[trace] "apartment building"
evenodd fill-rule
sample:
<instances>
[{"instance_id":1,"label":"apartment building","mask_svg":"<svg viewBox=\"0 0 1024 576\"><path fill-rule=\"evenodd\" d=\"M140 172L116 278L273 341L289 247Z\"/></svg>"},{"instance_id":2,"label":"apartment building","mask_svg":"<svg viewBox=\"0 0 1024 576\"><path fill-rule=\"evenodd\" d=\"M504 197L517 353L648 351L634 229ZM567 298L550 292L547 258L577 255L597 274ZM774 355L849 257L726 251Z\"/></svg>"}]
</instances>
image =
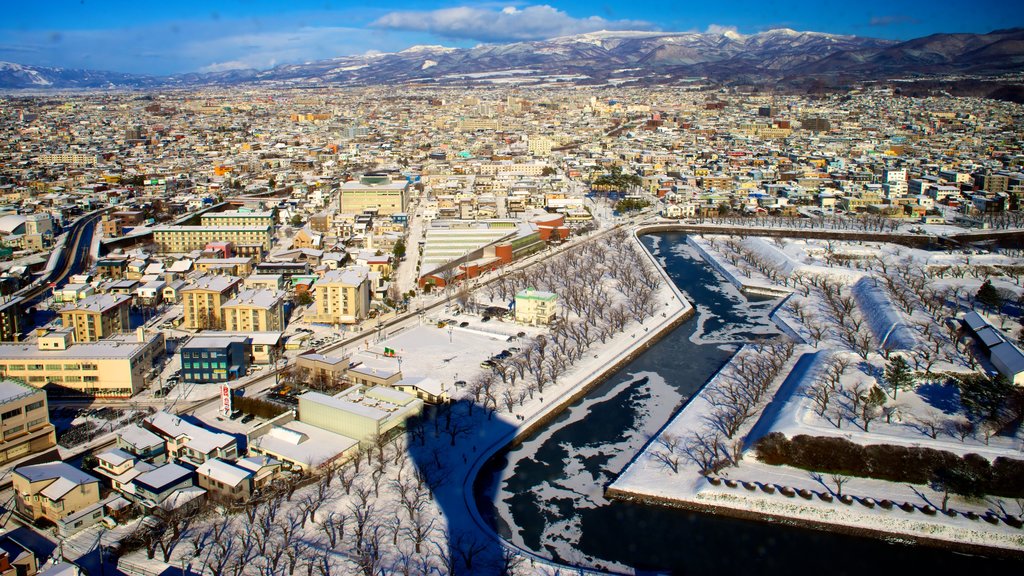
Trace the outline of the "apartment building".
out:
<instances>
[{"instance_id":1,"label":"apartment building","mask_svg":"<svg viewBox=\"0 0 1024 576\"><path fill-rule=\"evenodd\" d=\"M75 343L70 330L61 330L39 337L36 344L0 344L0 377L18 378L37 388L46 388L55 394L80 395L104 398L108 397L127 398L142 390L150 377L154 359L164 352L164 335L158 332L147 334L141 331L133 335L122 335L95 342Z\"/></svg>"},{"instance_id":2,"label":"apartment building","mask_svg":"<svg viewBox=\"0 0 1024 576\"><path fill-rule=\"evenodd\" d=\"M314 286L315 294L316 312L311 321L333 324L350 324L359 322L368 315L370 304L370 288L367 269L363 268L328 271Z\"/></svg>"},{"instance_id":3,"label":"apartment building","mask_svg":"<svg viewBox=\"0 0 1024 576\"><path fill-rule=\"evenodd\" d=\"M126 295L104 294L96 294L71 303L60 311L62 325L73 329L76 342L93 342L103 338L118 334L129 329L129 311L132 298Z\"/></svg>"},{"instance_id":4,"label":"apartment building","mask_svg":"<svg viewBox=\"0 0 1024 576\"><path fill-rule=\"evenodd\" d=\"M204 249L208 243L221 241L230 242L234 245L236 254L243 255L261 256L270 250L272 239L272 226L158 226L153 228L153 241L160 253L180 254Z\"/></svg>"},{"instance_id":5,"label":"apartment building","mask_svg":"<svg viewBox=\"0 0 1024 576\"><path fill-rule=\"evenodd\" d=\"M53 447L56 443L54 426L49 421L46 392L15 380L0 380L0 446L0 464Z\"/></svg>"},{"instance_id":6,"label":"apartment building","mask_svg":"<svg viewBox=\"0 0 1024 576\"><path fill-rule=\"evenodd\" d=\"M221 306L224 320L224 330L234 332L265 332L282 331L285 326L284 304L286 293L279 290L255 289L243 289L233 298Z\"/></svg>"},{"instance_id":7,"label":"apartment building","mask_svg":"<svg viewBox=\"0 0 1024 576\"><path fill-rule=\"evenodd\" d=\"M13 297L0 304L0 342L18 342L21 338L21 334L24 328L25 317L24 316L24 298L20 297Z\"/></svg>"},{"instance_id":8,"label":"apartment building","mask_svg":"<svg viewBox=\"0 0 1024 576\"><path fill-rule=\"evenodd\" d=\"M265 211L258 211L241 209L221 212L210 212L204 213L201 217L201 226L208 227L268 227L274 225L275 216L274 211L269 210Z\"/></svg>"},{"instance_id":9,"label":"apartment building","mask_svg":"<svg viewBox=\"0 0 1024 576\"><path fill-rule=\"evenodd\" d=\"M228 275L207 275L192 279L189 284L180 291L184 308L184 317L183 326L188 329L223 329L224 319L222 307L234 297L242 282L241 278Z\"/></svg>"},{"instance_id":10,"label":"apartment building","mask_svg":"<svg viewBox=\"0 0 1024 576\"><path fill-rule=\"evenodd\" d=\"M557 302L558 298L554 293L528 288L519 292L515 296L515 321L532 325L548 325L556 318L558 310Z\"/></svg>"}]
</instances>

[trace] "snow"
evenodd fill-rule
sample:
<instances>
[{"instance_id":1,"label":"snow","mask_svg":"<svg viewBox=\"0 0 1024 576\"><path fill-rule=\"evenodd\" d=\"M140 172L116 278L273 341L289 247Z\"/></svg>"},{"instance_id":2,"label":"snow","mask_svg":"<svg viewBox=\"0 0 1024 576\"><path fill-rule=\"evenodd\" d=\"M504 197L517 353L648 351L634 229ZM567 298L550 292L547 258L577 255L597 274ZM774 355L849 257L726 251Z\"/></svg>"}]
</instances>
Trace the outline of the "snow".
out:
<instances>
[{"instance_id":1,"label":"snow","mask_svg":"<svg viewBox=\"0 0 1024 576\"><path fill-rule=\"evenodd\" d=\"M921 537L1018 550L1024 549L1024 533L1000 520L993 524L977 518L989 514L1022 517L1024 510L1017 502L995 497L970 501L951 495L949 507L960 512L954 515L923 513L924 507L940 508L944 495L927 486L908 485L866 478L851 478L841 492L855 497L852 503L784 495L777 489L783 486L836 495L831 483L819 474L784 466L771 466L757 461L751 449L755 441L769 432L841 437L859 444L887 444L928 447L960 454L976 453L990 460L1001 456L1019 459L1024 443L1023 435L983 437L978 434L955 438L949 430L952 423L964 419L957 390L942 377L920 377L917 387L885 401L894 410L891 422L881 417L867 426L854 415L820 415L808 392L835 358L846 358L850 365L839 380L840 397L856 387L880 384L886 360L873 351L862 360L830 331L817 346L799 345L793 360L772 386L769 400L762 404L755 422L740 430L744 451L738 465L721 470L719 477L740 482L733 488L723 481L715 485L700 475L696 463L682 457L677 474L653 453L665 449L658 441L672 435L682 438L701 428L713 408L708 392L730 367L724 367L635 458L609 487L613 494L693 506L706 506L911 537ZM986 265L977 260L966 262L963 255L930 252L885 244L787 240L778 248L762 240L746 238L740 243L775 269L789 273L819 271L846 286L878 341L911 350L925 345L919 333L922 325L937 321L921 307L909 315L898 309L877 277L886 269L875 261L887 261L890 275L914 274L914 266L964 266L968 273ZM773 282L758 271L745 276L722 256L723 243L690 235L688 243L738 287L772 287ZM771 314L775 323L809 343L808 332L788 300L815 314L824 314L823 300L816 288L795 292ZM939 374L971 371L948 338L944 344L944 355L932 369ZM926 276L933 289L954 288L973 295L983 279ZM1020 292L1020 286L998 277L992 283L1015 294ZM845 267L826 260L834 254L855 257ZM863 502L890 500L898 504L889 510ZM1019 323L1003 320L1001 328L1015 334ZM938 421L940 430L934 439L925 422ZM986 255L989 262L1008 263L1004 255ZM780 276L777 281L793 287L788 276ZM908 513L897 506L903 502L914 507ZM774 486L770 493L763 486Z\"/></svg>"},{"instance_id":2,"label":"snow","mask_svg":"<svg viewBox=\"0 0 1024 576\"><path fill-rule=\"evenodd\" d=\"M890 298L874 279L865 277L852 284L851 290L861 311L873 333L880 348L906 351L915 349L920 342Z\"/></svg>"}]
</instances>

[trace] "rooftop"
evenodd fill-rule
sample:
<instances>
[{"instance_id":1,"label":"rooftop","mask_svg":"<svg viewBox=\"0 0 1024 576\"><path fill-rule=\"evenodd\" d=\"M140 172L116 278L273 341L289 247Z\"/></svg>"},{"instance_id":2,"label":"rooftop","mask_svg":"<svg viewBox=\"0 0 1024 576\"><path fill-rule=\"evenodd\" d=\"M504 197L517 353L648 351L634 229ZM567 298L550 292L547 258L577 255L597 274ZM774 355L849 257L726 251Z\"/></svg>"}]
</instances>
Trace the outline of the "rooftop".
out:
<instances>
[{"instance_id":1,"label":"rooftop","mask_svg":"<svg viewBox=\"0 0 1024 576\"><path fill-rule=\"evenodd\" d=\"M140 354L157 340L163 338L162 333L156 332L149 336L145 342L140 343L134 335L126 336L117 336L99 341L73 344L65 349L51 349L41 350L33 343L0 343L0 359L12 360L23 359L52 359L69 360L76 359L80 360L101 359L133 359Z\"/></svg>"},{"instance_id":2,"label":"rooftop","mask_svg":"<svg viewBox=\"0 0 1024 576\"><path fill-rule=\"evenodd\" d=\"M68 305L60 312L85 311L97 313L104 313L117 307L125 304L131 301L131 297L127 295L103 294L95 294L84 298Z\"/></svg>"},{"instance_id":3,"label":"rooftop","mask_svg":"<svg viewBox=\"0 0 1024 576\"><path fill-rule=\"evenodd\" d=\"M4 404L26 397L38 394L42 391L32 386L13 380L0 380L0 404Z\"/></svg>"},{"instance_id":4,"label":"rooftop","mask_svg":"<svg viewBox=\"0 0 1024 576\"><path fill-rule=\"evenodd\" d=\"M222 305L222 308L229 307L243 306L268 309L282 302L285 297L284 291L276 290L255 288L243 289L233 298Z\"/></svg>"}]
</instances>

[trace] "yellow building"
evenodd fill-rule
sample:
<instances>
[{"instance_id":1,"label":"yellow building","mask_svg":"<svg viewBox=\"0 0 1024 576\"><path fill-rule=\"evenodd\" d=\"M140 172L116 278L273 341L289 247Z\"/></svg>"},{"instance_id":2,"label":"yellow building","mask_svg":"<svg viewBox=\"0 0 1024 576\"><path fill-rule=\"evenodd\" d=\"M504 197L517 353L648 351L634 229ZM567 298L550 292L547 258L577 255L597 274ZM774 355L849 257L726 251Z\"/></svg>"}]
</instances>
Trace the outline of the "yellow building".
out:
<instances>
[{"instance_id":1,"label":"yellow building","mask_svg":"<svg viewBox=\"0 0 1024 576\"><path fill-rule=\"evenodd\" d=\"M232 332L279 332L285 328L284 309L285 292L277 290L255 289L243 289L236 296L221 306L224 322L224 330Z\"/></svg>"},{"instance_id":2,"label":"yellow building","mask_svg":"<svg viewBox=\"0 0 1024 576\"><path fill-rule=\"evenodd\" d=\"M129 312L131 297L126 295L100 294L84 298L67 306L60 311L62 325L69 328L73 328L77 342L90 342L121 333L129 328Z\"/></svg>"},{"instance_id":3,"label":"yellow building","mask_svg":"<svg viewBox=\"0 0 1024 576\"><path fill-rule=\"evenodd\" d=\"M1 380L0 385L0 427L2 427L2 438L0 438L0 464L53 447L56 443L54 426L49 422L46 393L41 390L14 380Z\"/></svg>"},{"instance_id":4,"label":"yellow building","mask_svg":"<svg viewBox=\"0 0 1024 576\"><path fill-rule=\"evenodd\" d=\"M361 177L359 181L346 182L340 188L340 211L344 213L360 213L366 210L376 210L379 215L388 216L397 213L406 212L410 184L406 181L392 182L389 176L369 174Z\"/></svg>"},{"instance_id":5,"label":"yellow building","mask_svg":"<svg viewBox=\"0 0 1024 576\"><path fill-rule=\"evenodd\" d=\"M12 481L15 492L17 511L24 516L33 520L44 518L56 523L62 519L99 502L100 496L98 479L69 464L62 462L52 462L16 468L13 472Z\"/></svg>"},{"instance_id":6,"label":"yellow building","mask_svg":"<svg viewBox=\"0 0 1024 576\"><path fill-rule=\"evenodd\" d=\"M208 275L193 279L187 286L180 291L184 308L184 327L188 329L222 329L224 324L222 306L234 296L242 282L241 278L228 275Z\"/></svg>"},{"instance_id":7,"label":"yellow building","mask_svg":"<svg viewBox=\"0 0 1024 576\"><path fill-rule=\"evenodd\" d=\"M61 330L39 337L35 346L24 344L0 344L0 377L18 378L37 388L52 388L54 392L97 397L129 397L140 391L152 376L152 361L163 352L164 338L162 333L147 334L141 330L134 335L124 335L88 343L75 343L69 330Z\"/></svg>"},{"instance_id":8,"label":"yellow building","mask_svg":"<svg viewBox=\"0 0 1024 576\"><path fill-rule=\"evenodd\" d=\"M368 315L370 303L370 293L368 275L366 269L357 269L335 270L330 271L314 284L316 308L316 315L310 320L331 324L350 324L360 322Z\"/></svg>"},{"instance_id":9,"label":"yellow building","mask_svg":"<svg viewBox=\"0 0 1024 576\"><path fill-rule=\"evenodd\" d=\"M207 212L201 216L201 226L208 227L245 227L249 226L258 227L264 227L273 226L275 217L274 212L270 210L262 211L248 210L242 209L220 212Z\"/></svg>"},{"instance_id":10,"label":"yellow building","mask_svg":"<svg viewBox=\"0 0 1024 576\"><path fill-rule=\"evenodd\" d=\"M528 288L515 294L515 318L517 322L533 325L544 325L549 324L556 318L558 309L557 297L554 293Z\"/></svg>"},{"instance_id":11,"label":"yellow building","mask_svg":"<svg viewBox=\"0 0 1024 576\"><path fill-rule=\"evenodd\" d=\"M236 253L242 255L258 255L271 250L272 228L268 226L158 226L153 228L153 240L160 253L184 253L196 250L202 250L210 242L219 241L232 242Z\"/></svg>"}]
</instances>

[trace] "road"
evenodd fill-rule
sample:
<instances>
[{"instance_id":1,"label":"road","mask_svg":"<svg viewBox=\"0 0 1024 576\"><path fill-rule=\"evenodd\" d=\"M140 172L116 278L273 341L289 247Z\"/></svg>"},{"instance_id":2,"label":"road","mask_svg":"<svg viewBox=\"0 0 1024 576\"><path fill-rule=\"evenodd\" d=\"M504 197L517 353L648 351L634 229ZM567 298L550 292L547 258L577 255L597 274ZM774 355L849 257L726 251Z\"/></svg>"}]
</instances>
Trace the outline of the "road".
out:
<instances>
[{"instance_id":1,"label":"road","mask_svg":"<svg viewBox=\"0 0 1024 576\"><path fill-rule=\"evenodd\" d=\"M16 295L25 297L29 304L51 289L51 284L58 285L62 283L69 277L82 271L88 262L90 249L95 226L103 212L99 211L76 221L72 226L63 249L59 251L57 266L53 269L48 277L41 277L36 283L19 291Z\"/></svg>"}]
</instances>

